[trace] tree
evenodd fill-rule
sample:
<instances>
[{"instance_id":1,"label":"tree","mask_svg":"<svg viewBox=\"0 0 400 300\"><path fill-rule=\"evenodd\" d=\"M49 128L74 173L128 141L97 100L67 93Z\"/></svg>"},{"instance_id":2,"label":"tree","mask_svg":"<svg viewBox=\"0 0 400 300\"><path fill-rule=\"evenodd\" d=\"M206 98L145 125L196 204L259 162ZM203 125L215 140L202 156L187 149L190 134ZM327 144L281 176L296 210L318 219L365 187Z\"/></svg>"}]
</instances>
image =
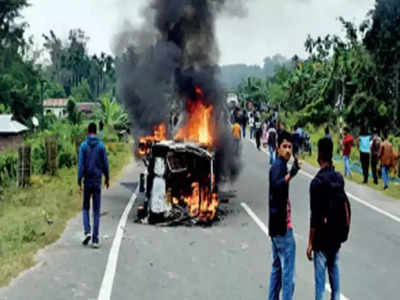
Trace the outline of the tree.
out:
<instances>
[{"instance_id":1,"label":"tree","mask_svg":"<svg viewBox=\"0 0 400 300\"><path fill-rule=\"evenodd\" d=\"M95 114L97 118L103 120L105 125L112 127L115 129L125 129L129 128L128 123L128 116L126 112L118 102L111 100L110 96L104 95L100 102L100 108L96 110Z\"/></svg>"},{"instance_id":2,"label":"tree","mask_svg":"<svg viewBox=\"0 0 400 300\"><path fill-rule=\"evenodd\" d=\"M89 86L88 82L85 78L84 80L82 80L78 86L72 88L71 96L78 102L83 102L92 101L93 99Z\"/></svg>"},{"instance_id":3,"label":"tree","mask_svg":"<svg viewBox=\"0 0 400 300\"><path fill-rule=\"evenodd\" d=\"M21 16L20 11L24 8L28 6L27 0L2 0L0 7L0 49L5 49L11 47L19 46L25 43L23 36L25 29L27 23L16 23L15 20Z\"/></svg>"},{"instance_id":4,"label":"tree","mask_svg":"<svg viewBox=\"0 0 400 300\"><path fill-rule=\"evenodd\" d=\"M400 2L397 0L377 0L374 9L369 13L372 17L372 26L367 32L364 41L366 48L372 53L377 69L379 79L377 83L378 98L385 98L391 100L393 107L393 121L396 126L400 126L399 108L400 94L400 29Z\"/></svg>"},{"instance_id":5,"label":"tree","mask_svg":"<svg viewBox=\"0 0 400 300\"><path fill-rule=\"evenodd\" d=\"M66 94L64 89L59 83L52 81L48 82L47 81L46 87L44 93L44 99L53 98L66 98Z\"/></svg>"},{"instance_id":6,"label":"tree","mask_svg":"<svg viewBox=\"0 0 400 300\"><path fill-rule=\"evenodd\" d=\"M68 120L73 124L80 124L82 121L82 116L81 112L78 111L76 103L74 99L72 98L70 98L67 104L67 106Z\"/></svg>"},{"instance_id":7,"label":"tree","mask_svg":"<svg viewBox=\"0 0 400 300\"><path fill-rule=\"evenodd\" d=\"M2 0L0 7L0 103L10 108L11 111L17 120L29 125L31 118L40 111L39 88L40 77L34 59L28 59L26 54L31 50L32 41L24 39L23 35L27 24L15 21L21 17L20 10L29 5L26 0Z\"/></svg>"}]
</instances>

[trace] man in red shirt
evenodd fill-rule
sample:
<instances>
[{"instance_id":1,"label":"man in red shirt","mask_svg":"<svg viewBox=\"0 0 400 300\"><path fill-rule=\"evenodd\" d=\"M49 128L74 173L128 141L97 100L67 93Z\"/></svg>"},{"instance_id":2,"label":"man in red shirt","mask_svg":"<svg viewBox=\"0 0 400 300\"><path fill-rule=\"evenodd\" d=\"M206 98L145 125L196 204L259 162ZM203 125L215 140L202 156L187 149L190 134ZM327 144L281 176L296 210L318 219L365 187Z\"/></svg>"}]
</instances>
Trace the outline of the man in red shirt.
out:
<instances>
[{"instance_id":1,"label":"man in red shirt","mask_svg":"<svg viewBox=\"0 0 400 300\"><path fill-rule=\"evenodd\" d=\"M352 179L352 173L350 167L349 160L351 152L352 147L354 144L354 139L352 135L351 136L350 131L348 127L344 127L344 137L342 141L342 146L344 161L345 166L344 171L344 176L347 176L347 173Z\"/></svg>"}]
</instances>

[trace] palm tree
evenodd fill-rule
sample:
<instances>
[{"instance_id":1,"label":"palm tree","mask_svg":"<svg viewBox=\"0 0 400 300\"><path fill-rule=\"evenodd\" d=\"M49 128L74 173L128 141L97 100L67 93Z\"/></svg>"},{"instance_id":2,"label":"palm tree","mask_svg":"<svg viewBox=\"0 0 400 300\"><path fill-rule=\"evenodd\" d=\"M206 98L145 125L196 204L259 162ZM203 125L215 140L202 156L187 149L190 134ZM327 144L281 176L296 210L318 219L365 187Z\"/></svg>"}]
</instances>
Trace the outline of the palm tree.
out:
<instances>
[{"instance_id":1,"label":"palm tree","mask_svg":"<svg viewBox=\"0 0 400 300\"><path fill-rule=\"evenodd\" d=\"M128 129L128 114L118 102L114 100L113 101L109 95L104 95L100 101L100 107L96 110L95 114L98 118L103 120L105 125L111 127L115 129Z\"/></svg>"}]
</instances>

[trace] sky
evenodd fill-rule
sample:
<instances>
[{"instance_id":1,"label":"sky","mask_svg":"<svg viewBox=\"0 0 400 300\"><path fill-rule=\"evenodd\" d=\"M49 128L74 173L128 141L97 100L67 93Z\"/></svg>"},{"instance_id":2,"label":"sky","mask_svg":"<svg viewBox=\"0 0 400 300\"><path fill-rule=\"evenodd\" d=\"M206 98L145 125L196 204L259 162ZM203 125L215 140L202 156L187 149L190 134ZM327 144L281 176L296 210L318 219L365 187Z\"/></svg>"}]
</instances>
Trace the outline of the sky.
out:
<instances>
[{"instance_id":1,"label":"sky","mask_svg":"<svg viewBox=\"0 0 400 300\"><path fill-rule=\"evenodd\" d=\"M221 54L220 61L221 65L242 63L262 65L265 57L274 55L279 53L289 58L296 54L302 57L306 57L304 43L309 33L314 37L321 35L332 34L343 35L342 27L337 19L341 16L358 24L364 20L369 10L374 7L375 0L243 0L247 7L247 16L241 18L225 16L218 17L216 28L216 32ZM126 20L137 26L142 22L141 7L150 0L70 0L66 1L44 0L30 0L31 6L21 13L30 25L27 35L33 35L37 47L41 46L43 42L42 34L47 33L52 29L59 37L66 38L70 29L82 28L90 38L88 45L90 54L103 52L112 53L112 40Z\"/></svg>"}]
</instances>

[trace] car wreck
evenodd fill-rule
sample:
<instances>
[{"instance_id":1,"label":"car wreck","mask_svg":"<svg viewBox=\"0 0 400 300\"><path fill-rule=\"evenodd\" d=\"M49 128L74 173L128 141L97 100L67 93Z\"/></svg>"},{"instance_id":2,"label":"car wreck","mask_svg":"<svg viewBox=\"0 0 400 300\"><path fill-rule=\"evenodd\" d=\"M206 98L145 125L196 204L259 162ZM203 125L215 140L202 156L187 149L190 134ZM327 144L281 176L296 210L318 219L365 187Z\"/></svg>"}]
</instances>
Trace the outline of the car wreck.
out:
<instances>
[{"instance_id":1,"label":"car wreck","mask_svg":"<svg viewBox=\"0 0 400 300\"><path fill-rule=\"evenodd\" d=\"M139 152L144 154L143 159L147 168L145 173L141 175L140 189L143 194L143 205L138 208L137 221L142 223L171 225L176 224L189 224L210 223L215 217L219 204L218 200L217 187L215 181L215 155L211 150L194 143L171 141L163 141L152 143L143 139L138 147Z\"/></svg>"}]
</instances>

